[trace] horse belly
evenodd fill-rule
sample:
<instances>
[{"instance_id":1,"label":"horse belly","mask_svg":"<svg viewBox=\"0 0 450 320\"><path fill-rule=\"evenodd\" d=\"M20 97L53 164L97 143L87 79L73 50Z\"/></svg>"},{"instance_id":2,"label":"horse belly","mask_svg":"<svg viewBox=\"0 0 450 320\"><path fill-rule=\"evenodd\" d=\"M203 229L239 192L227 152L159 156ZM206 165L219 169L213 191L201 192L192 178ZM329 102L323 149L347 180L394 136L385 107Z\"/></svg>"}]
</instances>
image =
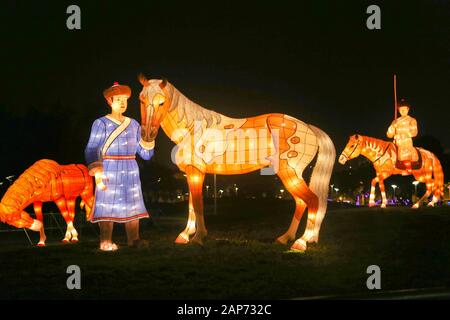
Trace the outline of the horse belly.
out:
<instances>
[{"instance_id":1,"label":"horse belly","mask_svg":"<svg viewBox=\"0 0 450 320\"><path fill-rule=\"evenodd\" d=\"M64 191L64 195L67 199L67 197L76 197L84 190L86 183L85 179L87 178L90 179L90 177L85 177L82 171L75 165L67 165L65 166L61 166L61 180L63 185Z\"/></svg>"}]
</instances>

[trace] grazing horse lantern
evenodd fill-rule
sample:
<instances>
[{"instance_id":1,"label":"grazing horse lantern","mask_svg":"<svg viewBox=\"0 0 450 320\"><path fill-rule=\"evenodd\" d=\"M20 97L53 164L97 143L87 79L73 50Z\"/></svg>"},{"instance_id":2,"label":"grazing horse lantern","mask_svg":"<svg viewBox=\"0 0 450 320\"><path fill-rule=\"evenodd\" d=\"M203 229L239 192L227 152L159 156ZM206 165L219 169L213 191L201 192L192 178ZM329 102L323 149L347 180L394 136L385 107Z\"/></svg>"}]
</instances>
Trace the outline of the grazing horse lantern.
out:
<instances>
[{"instance_id":1,"label":"grazing horse lantern","mask_svg":"<svg viewBox=\"0 0 450 320\"><path fill-rule=\"evenodd\" d=\"M188 99L166 80L148 80L142 74L138 77L143 87L140 94L142 130L143 140L154 141L160 125L167 136L177 145L172 154L172 159L186 175L189 188L189 210L187 226L179 235L175 242L184 244L190 241L201 244L207 234L203 214L202 187L206 173L225 174L243 174L271 166L295 200L296 208L291 224L286 233L278 237L277 241L284 244L295 239L300 220L306 207L308 207L307 225L303 236L294 242L291 249L305 251L308 242L317 242L321 223L326 213L329 183L335 159L335 149L330 137L320 129L284 114L268 114L246 118L231 118L204 108ZM316 163L308 186L302 176L304 170L317 155Z\"/></svg>"},{"instance_id":2,"label":"grazing horse lantern","mask_svg":"<svg viewBox=\"0 0 450 320\"><path fill-rule=\"evenodd\" d=\"M67 228L63 242L78 242L78 234L73 224L75 213L75 200L80 195L82 200L80 206L86 210L86 215L90 216L94 200L92 178L89 176L87 167L80 164L60 165L52 160L43 159L36 162L22 174L18 178L7 190L0 203L0 221L11 225L18 228L26 228L40 232L40 238L38 246L44 246L46 239L43 222L42 207L42 202L55 202L66 222ZM32 219L24 209L32 203L37 220Z\"/></svg>"},{"instance_id":3,"label":"grazing horse lantern","mask_svg":"<svg viewBox=\"0 0 450 320\"><path fill-rule=\"evenodd\" d=\"M439 200L444 193L444 176L441 164L437 157L431 152L421 148L416 148L420 159L416 165L411 168L402 166L402 162L398 161L396 147L393 143L357 134L350 137L346 146L339 158L339 163L343 165L348 161L362 155L372 162L377 176L371 181L371 189L369 203L371 207L375 205L375 192L376 184L379 183L382 197L382 202L381 207L385 209L387 202L384 181L392 175L402 175L404 176L412 174L418 182L426 183L426 191L422 198L413 205L413 208L419 208L422 201L426 200L429 196L433 195L432 199L427 206L434 206Z\"/></svg>"}]
</instances>

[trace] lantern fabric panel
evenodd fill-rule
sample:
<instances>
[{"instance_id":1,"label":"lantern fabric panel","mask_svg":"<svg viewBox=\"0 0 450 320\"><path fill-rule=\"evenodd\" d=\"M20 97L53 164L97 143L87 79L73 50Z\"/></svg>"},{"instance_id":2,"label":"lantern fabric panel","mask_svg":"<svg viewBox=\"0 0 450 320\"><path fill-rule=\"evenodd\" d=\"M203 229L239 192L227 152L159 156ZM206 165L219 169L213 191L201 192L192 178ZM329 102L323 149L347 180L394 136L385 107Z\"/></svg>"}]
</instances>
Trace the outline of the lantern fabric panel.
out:
<instances>
[{"instance_id":1,"label":"lantern fabric panel","mask_svg":"<svg viewBox=\"0 0 450 320\"><path fill-rule=\"evenodd\" d=\"M153 156L154 152L152 145L141 143L141 128L139 123L133 119L125 118L125 121L129 122L128 125L108 116L95 120L85 153L87 163L101 163L101 167L106 178L104 182L107 188L106 190L96 189L96 197L92 222L108 221L121 222L128 222L137 219L144 218L149 216L144 204L139 173L139 168L135 159L136 152L143 160L148 160ZM99 133L103 128L104 134Z\"/></svg>"}]
</instances>

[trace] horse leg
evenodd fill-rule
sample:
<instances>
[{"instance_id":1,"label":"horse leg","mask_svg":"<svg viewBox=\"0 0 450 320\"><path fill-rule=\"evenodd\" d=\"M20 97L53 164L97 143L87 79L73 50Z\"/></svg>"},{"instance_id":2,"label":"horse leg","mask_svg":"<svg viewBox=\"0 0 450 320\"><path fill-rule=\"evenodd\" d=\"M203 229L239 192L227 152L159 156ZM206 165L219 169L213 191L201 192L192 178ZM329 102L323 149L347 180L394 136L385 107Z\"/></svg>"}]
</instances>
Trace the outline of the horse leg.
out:
<instances>
[{"instance_id":1,"label":"horse leg","mask_svg":"<svg viewBox=\"0 0 450 320\"><path fill-rule=\"evenodd\" d=\"M305 251L307 246L307 242L311 240L314 236L314 228L318 206L318 198L310 189L304 180L298 176L295 170L288 166L286 161L282 161L279 165L278 175L283 182L287 190L293 195L296 202L296 209L290 226L287 232L278 239L277 240L282 243L286 240L295 239L296 234L300 220L306 207L308 207L308 212L306 229L302 237L296 240L291 247L292 250Z\"/></svg>"},{"instance_id":2,"label":"horse leg","mask_svg":"<svg viewBox=\"0 0 450 320\"><path fill-rule=\"evenodd\" d=\"M386 208L387 204L387 199L385 190L384 179L385 178L378 178L379 182L379 186L381 191L382 199L381 209L382 208Z\"/></svg>"},{"instance_id":3,"label":"horse leg","mask_svg":"<svg viewBox=\"0 0 450 320\"><path fill-rule=\"evenodd\" d=\"M431 170L427 170L426 172L419 177L415 178L420 181L425 181L426 186L426 190L425 194L412 206L416 209L420 207L421 203L427 199L432 193L434 184L434 182L432 178L432 172ZM426 168L427 164L425 164Z\"/></svg>"},{"instance_id":4,"label":"horse leg","mask_svg":"<svg viewBox=\"0 0 450 320\"><path fill-rule=\"evenodd\" d=\"M277 242L285 245L289 242L295 240L299 224L306 208L306 203L300 198L294 195L293 196L294 198L296 203L296 207L293 218L287 231L276 239Z\"/></svg>"},{"instance_id":5,"label":"horse leg","mask_svg":"<svg viewBox=\"0 0 450 320\"><path fill-rule=\"evenodd\" d=\"M69 229L69 224L71 223L69 214L67 206L67 203L65 198L61 197L55 201L67 225L65 236L62 241L63 243L67 243L70 241L71 237L71 233Z\"/></svg>"},{"instance_id":6,"label":"horse leg","mask_svg":"<svg viewBox=\"0 0 450 320\"><path fill-rule=\"evenodd\" d=\"M375 199L376 185L379 181L379 179L378 177L374 177L376 178L372 179L371 186L371 188L369 200L369 207L371 207L375 206Z\"/></svg>"},{"instance_id":7,"label":"horse leg","mask_svg":"<svg viewBox=\"0 0 450 320\"><path fill-rule=\"evenodd\" d=\"M196 227L197 231L192 239L192 242L203 245L204 239L207 235L207 232L204 220L203 211L203 205L202 190L205 173L200 170L196 167L192 165L188 165L185 170L187 178L190 193L192 196L192 203L196 218Z\"/></svg>"},{"instance_id":8,"label":"horse leg","mask_svg":"<svg viewBox=\"0 0 450 320\"><path fill-rule=\"evenodd\" d=\"M70 241L73 243L77 243L78 241L78 233L73 224L73 223L75 216L75 202L76 198L71 198L67 200L68 216L67 230L71 233L71 237Z\"/></svg>"},{"instance_id":9,"label":"horse leg","mask_svg":"<svg viewBox=\"0 0 450 320\"><path fill-rule=\"evenodd\" d=\"M196 231L195 223L196 223L195 211L194 210L192 198L192 194L190 192L189 197L189 207L188 220L186 228L180 233L175 241L175 243L180 244L187 244L189 241L189 236L193 235Z\"/></svg>"},{"instance_id":10,"label":"horse leg","mask_svg":"<svg viewBox=\"0 0 450 320\"><path fill-rule=\"evenodd\" d=\"M37 245L38 246L45 246L46 237L44 229L43 217L42 212L42 202L38 201L37 201L33 203L34 210L37 220L41 222L42 223L42 227L40 230L40 239Z\"/></svg>"},{"instance_id":11,"label":"horse leg","mask_svg":"<svg viewBox=\"0 0 450 320\"><path fill-rule=\"evenodd\" d=\"M416 204L414 204L412 208L416 209L420 207L421 203L427 199L431 194L432 193L432 189L433 188L429 187L428 182L427 184L426 191L424 195L418 200Z\"/></svg>"},{"instance_id":12,"label":"horse leg","mask_svg":"<svg viewBox=\"0 0 450 320\"><path fill-rule=\"evenodd\" d=\"M80 208L85 210L86 215L86 219L88 222L91 218L91 215L93 208L94 201L94 197L92 193L92 190L86 189L80 193L80 196L82 200L80 204Z\"/></svg>"},{"instance_id":13,"label":"horse leg","mask_svg":"<svg viewBox=\"0 0 450 320\"><path fill-rule=\"evenodd\" d=\"M299 224L306 208L306 204L301 198L301 188L302 182L304 183L303 179L298 178L294 170L290 171L280 170L278 174L288 192L293 196L296 204L296 208L290 225L287 231L276 239L277 242L285 245L289 242L295 240Z\"/></svg>"}]
</instances>

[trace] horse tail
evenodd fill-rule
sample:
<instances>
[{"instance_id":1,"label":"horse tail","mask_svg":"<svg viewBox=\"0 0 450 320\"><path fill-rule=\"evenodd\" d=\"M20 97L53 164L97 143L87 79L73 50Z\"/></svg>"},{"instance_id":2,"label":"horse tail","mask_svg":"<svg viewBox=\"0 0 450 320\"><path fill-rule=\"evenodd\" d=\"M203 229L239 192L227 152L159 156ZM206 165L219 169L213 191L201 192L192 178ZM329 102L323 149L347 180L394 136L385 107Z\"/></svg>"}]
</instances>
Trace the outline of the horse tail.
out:
<instances>
[{"instance_id":1,"label":"horse tail","mask_svg":"<svg viewBox=\"0 0 450 320\"><path fill-rule=\"evenodd\" d=\"M318 241L319 232L321 224L325 216L327 208L329 185L333 168L334 166L336 155L335 147L332 141L328 135L320 129L309 124L310 129L314 132L318 140L318 144L319 148L316 163L311 176L309 187L316 195L318 198L318 208L316 216L316 221L314 225L314 233L312 239L309 241Z\"/></svg>"},{"instance_id":2,"label":"horse tail","mask_svg":"<svg viewBox=\"0 0 450 320\"><path fill-rule=\"evenodd\" d=\"M433 154L433 167L434 187L434 195L437 199L435 200L437 200L442 196L444 195L444 176L442 167L440 162L438 158Z\"/></svg>"}]
</instances>

